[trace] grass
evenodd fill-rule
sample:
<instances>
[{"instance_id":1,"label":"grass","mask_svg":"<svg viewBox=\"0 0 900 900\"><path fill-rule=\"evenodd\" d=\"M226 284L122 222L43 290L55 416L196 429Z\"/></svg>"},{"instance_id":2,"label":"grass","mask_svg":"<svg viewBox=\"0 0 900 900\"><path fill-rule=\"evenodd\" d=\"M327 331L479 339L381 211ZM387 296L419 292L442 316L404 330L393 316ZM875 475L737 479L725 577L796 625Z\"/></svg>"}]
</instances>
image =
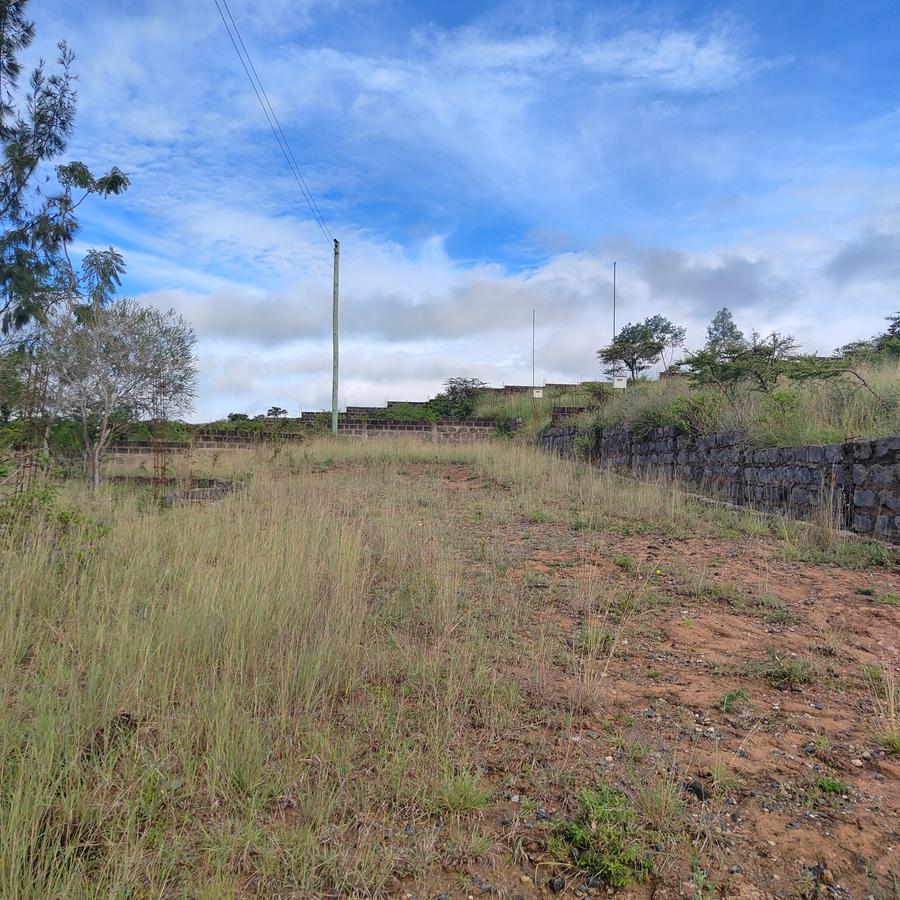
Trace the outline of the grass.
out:
<instances>
[{"instance_id":1,"label":"grass","mask_svg":"<svg viewBox=\"0 0 900 900\"><path fill-rule=\"evenodd\" d=\"M794 689L814 682L816 675L816 668L812 663L804 659L782 656L770 648L767 660L758 667L758 673L773 687L785 689L789 688Z\"/></svg>"},{"instance_id":2,"label":"grass","mask_svg":"<svg viewBox=\"0 0 900 900\"><path fill-rule=\"evenodd\" d=\"M871 682L875 696L875 706L879 721L879 726L876 736L879 744L888 752L895 755L900 755L900 688L897 684L893 670L886 667L881 671L881 678L878 682L874 678Z\"/></svg>"},{"instance_id":3,"label":"grass","mask_svg":"<svg viewBox=\"0 0 900 900\"><path fill-rule=\"evenodd\" d=\"M583 414L579 423L600 427L629 423L639 435L653 428L673 425L685 431L702 432L739 430L746 432L755 446L790 446L842 442L856 438L890 436L900 433L900 359L888 359L881 363L861 366L860 373L884 402L879 401L851 375L829 380L798 383L782 380L770 395L743 389L731 398L711 389L697 390L685 378L639 381L605 399L595 413Z\"/></svg>"},{"instance_id":4,"label":"grass","mask_svg":"<svg viewBox=\"0 0 900 900\"><path fill-rule=\"evenodd\" d=\"M545 510L548 534L584 519L666 535L713 535L742 527L743 515L694 503L669 485L628 482L509 442L462 447L323 440L295 447L195 454L194 476L240 479L245 486L214 506L160 510L147 492L112 483L93 496L74 483L60 485L56 510L12 508L0 537L0 674L4 713L0 730L0 896L298 896L390 894L394 880L426 869L447 848L390 839L411 825L437 842L436 820L473 835L476 818L498 796L494 773L477 758L478 748L498 746L524 723L571 722L572 706L594 711L603 700L604 678L622 634L649 604L649 595L590 580L564 598L578 607L577 660L585 696L557 713L510 674L511 659L553 689L553 631L535 637L533 612L551 609L547 587L509 586L512 562L480 534L516 533L530 508ZM622 851L609 879L644 878L659 851L681 835L684 812L680 784L658 777L620 797L613 786L597 791L570 823L597 821ZM464 508L441 469L462 466L490 491L491 500ZM592 837L559 834L572 865L589 864ZM456 840L454 853L488 854L484 832L469 842ZM129 456L110 465L109 474L135 472L143 461ZM648 747L633 740L627 755L631 766L645 762ZM186 458L172 456L173 475L186 477ZM479 504L479 535L466 527Z\"/></svg>"}]
</instances>

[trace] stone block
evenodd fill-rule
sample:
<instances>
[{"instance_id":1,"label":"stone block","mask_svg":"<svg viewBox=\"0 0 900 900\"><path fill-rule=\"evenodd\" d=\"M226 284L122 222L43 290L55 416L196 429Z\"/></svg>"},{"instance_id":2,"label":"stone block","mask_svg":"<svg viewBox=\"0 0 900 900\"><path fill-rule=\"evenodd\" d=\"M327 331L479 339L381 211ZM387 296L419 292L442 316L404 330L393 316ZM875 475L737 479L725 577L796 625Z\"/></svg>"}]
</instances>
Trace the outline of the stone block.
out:
<instances>
[{"instance_id":1,"label":"stone block","mask_svg":"<svg viewBox=\"0 0 900 900\"><path fill-rule=\"evenodd\" d=\"M900 436L887 437L880 438L873 442L873 452L875 457L879 459L892 455L900 451Z\"/></svg>"},{"instance_id":2,"label":"stone block","mask_svg":"<svg viewBox=\"0 0 900 900\"><path fill-rule=\"evenodd\" d=\"M872 452L872 445L870 441L856 441L851 443L853 458L857 460L866 460L871 458Z\"/></svg>"},{"instance_id":3,"label":"stone block","mask_svg":"<svg viewBox=\"0 0 900 900\"><path fill-rule=\"evenodd\" d=\"M868 508L876 506L876 496L874 492L870 490L865 490L857 489L854 493L854 506L861 508Z\"/></svg>"}]
</instances>

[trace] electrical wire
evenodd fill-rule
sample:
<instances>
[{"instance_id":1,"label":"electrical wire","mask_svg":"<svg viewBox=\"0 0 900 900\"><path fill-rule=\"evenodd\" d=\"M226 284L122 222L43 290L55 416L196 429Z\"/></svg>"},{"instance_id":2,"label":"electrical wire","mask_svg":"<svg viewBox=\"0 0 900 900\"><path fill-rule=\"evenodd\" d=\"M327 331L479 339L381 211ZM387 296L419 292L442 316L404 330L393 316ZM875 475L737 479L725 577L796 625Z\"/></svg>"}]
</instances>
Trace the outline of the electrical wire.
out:
<instances>
[{"instance_id":1,"label":"electrical wire","mask_svg":"<svg viewBox=\"0 0 900 900\"><path fill-rule=\"evenodd\" d=\"M251 85L277 143L313 217L329 244L334 242L334 238L304 178L285 134L259 76L226 0L214 0L215 4L235 51Z\"/></svg>"}]
</instances>

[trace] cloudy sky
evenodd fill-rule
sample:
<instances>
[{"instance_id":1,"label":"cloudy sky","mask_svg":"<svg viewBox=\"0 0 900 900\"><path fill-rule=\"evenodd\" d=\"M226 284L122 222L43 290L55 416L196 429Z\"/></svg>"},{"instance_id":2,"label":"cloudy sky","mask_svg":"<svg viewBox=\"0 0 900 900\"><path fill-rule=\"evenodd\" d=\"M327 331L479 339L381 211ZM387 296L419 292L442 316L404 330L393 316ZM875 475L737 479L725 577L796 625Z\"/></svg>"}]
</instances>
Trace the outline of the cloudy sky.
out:
<instances>
[{"instance_id":1,"label":"cloudy sky","mask_svg":"<svg viewBox=\"0 0 900 900\"><path fill-rule=\"evenodd\" d=\"M342 405L425 398L453 375L478 376L494 384L531 381L531 315L536 309L538 382L599 377L595 350L611 338L611 261L618 261L619 324L659 312L688 327L688 345L702 344L706 321L725 304L745 329L790 331L812 352L873 333L900 303L900 62L900 9L895 0L581 3L397 2L390 0L230 0L231 9L319 206L342 247ZM182 312L200 336L201 385L194 419L281 405L291 410L328 408L330 401L331 249L310 216L246 80L212 0L91 0L91 15L67 0L35 0L29 10L39 29L34 50L52 58L55 41L66 38L78 55L80 112L70 155L101 169L117 164L132 176L128 194L84 209L82 246L117 246L129 264L125 292Z\"/></svg>"}]
</instances>

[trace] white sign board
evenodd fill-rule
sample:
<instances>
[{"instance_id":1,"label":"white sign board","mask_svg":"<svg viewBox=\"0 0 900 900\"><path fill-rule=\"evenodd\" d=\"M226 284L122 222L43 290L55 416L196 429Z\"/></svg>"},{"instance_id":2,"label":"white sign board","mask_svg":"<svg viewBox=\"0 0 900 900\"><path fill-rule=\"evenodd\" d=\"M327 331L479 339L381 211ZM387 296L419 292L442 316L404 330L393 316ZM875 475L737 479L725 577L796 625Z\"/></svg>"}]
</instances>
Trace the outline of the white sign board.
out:
<instances>
[{"instance_id":1,"label":"white sign board","mask_svg":"<svg viewBox=\"0 0 900 900\"><path fill-rule=\"evenodd\" d=\"M543 389L539 388L535 388L533 391L533 397L538 399L543 398Z\"/></svg>"},{"instance_id":2,"label":"white sign board","mask_svg":"<svg viewBox=\"0 0 900 900\"><path fill-rule=\"evenodd\" d=\"M613 381L613 389L625 389L627 385L627 376L614 376Z\"/></svg>"}]
</instances>

